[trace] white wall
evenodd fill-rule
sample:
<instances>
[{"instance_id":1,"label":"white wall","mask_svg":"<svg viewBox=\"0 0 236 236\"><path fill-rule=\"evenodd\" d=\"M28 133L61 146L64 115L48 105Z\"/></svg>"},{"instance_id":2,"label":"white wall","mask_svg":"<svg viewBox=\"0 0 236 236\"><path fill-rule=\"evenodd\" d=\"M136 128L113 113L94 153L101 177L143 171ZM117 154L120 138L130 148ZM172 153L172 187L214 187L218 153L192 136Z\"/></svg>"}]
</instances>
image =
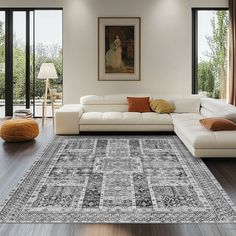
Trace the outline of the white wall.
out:
<instances>
[{"instance_id":1,"label":"white wall","mask_svg":"<svg viewBox=\"0 0 236 236\"><path fill-rule=\"evenodd\" d=\"M191 7L227 7L228 0L1 0L0 7L50 7L63 7L63 24L64 30L63 34L64 60L64 103L74 103L79 102L80 96L87 94L136 93L134 92L169 93L175 93L191 94ZM97 57L97 16L137 16L141 17L141 81L133 82L97 81L97 70L98 66Z\"/></svg>"}]
</instances>

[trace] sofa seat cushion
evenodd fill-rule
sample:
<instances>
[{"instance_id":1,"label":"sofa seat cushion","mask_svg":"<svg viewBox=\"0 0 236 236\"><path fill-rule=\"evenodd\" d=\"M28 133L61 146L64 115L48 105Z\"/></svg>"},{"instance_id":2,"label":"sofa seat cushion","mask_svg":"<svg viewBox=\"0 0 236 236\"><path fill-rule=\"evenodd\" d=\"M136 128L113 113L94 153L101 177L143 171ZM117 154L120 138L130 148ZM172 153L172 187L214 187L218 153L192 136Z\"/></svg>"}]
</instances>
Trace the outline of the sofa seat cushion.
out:
<instances>
[{"instance_id":1,"label":"sofa seat cushion","mask_svg":"<svg viewBox=\"0 0 236 236\"><path fill-rule=\"evenodd\" d=\"M220 131L214 132L207 129L199 123L199 120L202 119L202 116L198 114L171 114L173 121L175 129L176 129L191 143L194 148L199 149L235 149L236 145L236 131Z\"/></svg>"},{"instance_id":2,"label":"sofa seat cushion","mask_svg":"<svg viewBox=\"0 0 236 236\"><path fill-rule=\"evenodd\" d=\"M159 114L151 112L144 113L132 112L87 112L82 115L82 116L80 120L80 124L83 125L88 125L88 124L92 125L103 124L101 125L110 124L145 124L149 125L150 124L171 125L173 124L172 120L170 115L166 114Z\"/></svg>"},{"instance_id":3,"label":"sofa seat cushion","mask_svg":"<svg viewBox=\"0 0 236 236\"><path fill-rule=\"evenodd\" d=\"M188 122L199 122L199 120L203 118L200 114L196 113L185 113L181 114L171 113L171 116L173 120L173 124L180 123L178 122L185 124Z\"/></svg>"}]
</instances>

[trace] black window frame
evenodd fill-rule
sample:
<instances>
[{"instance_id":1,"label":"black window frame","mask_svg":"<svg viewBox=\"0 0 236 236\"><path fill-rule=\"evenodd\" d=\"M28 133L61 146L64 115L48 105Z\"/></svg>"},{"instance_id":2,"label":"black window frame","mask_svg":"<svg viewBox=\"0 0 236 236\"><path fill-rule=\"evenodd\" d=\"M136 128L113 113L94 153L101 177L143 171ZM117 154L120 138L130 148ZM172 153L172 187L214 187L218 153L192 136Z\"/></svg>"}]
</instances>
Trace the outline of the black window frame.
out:
<instances>
[{"instance_id":1,"label":"black window frame","mask_svg":"<svg viewBox=\"0 0 236 236\"><path fill-rule=\"evenodd\" d=\"M26 12L26 46L25 50L26 54L26 79L25 77L26 85L26 108L30 108L30 89L31 91L30 82L30 24L30 12L33 12L43 10L62 10L62 23L63 21L63 7L38 7L34 8L30 7L28 8L16 7L18 8L12 7L3 7L5 8L0 7L0 11L5 11L5 116L13 116L13 36L13 12L22 11ZM35 115L35 77L36 79L35 70L35 14L33 14L33 25L34 23L33 32L33 79L33 114L34 118L42 118ZM62 46L63 44L63 22L62 24ZM63 56L62 58L62 65L63 63ZM62 102L63 105L63 99Z\"/></svg>"},{"instance_id":2,"label":"black window frame","mask_svg":"<svg viewBox=\"0 0 236 236\"><path fill-rule=\"evenodd\" d=\"M198 80L197 76L198 72L198 15L198 11L218 11L223 10L221 11L229 10L229 8L227 7L200 7L197 8L192 8L192 94L198 94Z\"/></svg>"}]
</instances>

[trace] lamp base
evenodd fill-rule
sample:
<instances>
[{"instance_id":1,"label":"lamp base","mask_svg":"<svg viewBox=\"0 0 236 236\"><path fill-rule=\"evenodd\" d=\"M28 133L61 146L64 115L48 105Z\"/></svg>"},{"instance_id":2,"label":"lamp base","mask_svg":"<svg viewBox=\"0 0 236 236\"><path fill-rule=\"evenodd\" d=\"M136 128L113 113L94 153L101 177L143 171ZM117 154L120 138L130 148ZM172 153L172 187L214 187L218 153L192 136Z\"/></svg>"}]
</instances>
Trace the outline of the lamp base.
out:
<instances>
[{"instance_id":1,"label":"lamp base","mask_svg":"<svg viewBox=\"0 0 236 236\"><path fill-rule=\"evenodd\" d=\"M50 82L49 79L46 79L45 82L45 91L44 98L42 106L42 125L44 126L46 119L47 115L46 117L47 102L48 92L50 96L52 110L53 126L54 128L54 119L55 121L54 116L55 118L54 113L54 104L53 100L50 86Z\"/></svg>"}]
</instances>

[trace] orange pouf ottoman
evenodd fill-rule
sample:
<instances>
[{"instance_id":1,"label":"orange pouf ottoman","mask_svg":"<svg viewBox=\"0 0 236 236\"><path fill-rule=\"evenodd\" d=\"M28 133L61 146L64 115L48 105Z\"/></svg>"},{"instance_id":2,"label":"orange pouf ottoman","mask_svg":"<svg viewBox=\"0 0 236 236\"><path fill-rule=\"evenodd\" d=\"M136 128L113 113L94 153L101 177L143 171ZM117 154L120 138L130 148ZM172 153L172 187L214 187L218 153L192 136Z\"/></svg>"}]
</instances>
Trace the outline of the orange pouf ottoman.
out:
<instances>
[{"instance_id":1,"label":"orange pouf ottoman","mask_svg":"<svg viewBox=\"0 0 236 236\"><path fill-rule=\"evenodd\" d=\"M35 120L31 119L11 119L13 120L8 120L3 122L1 126L1 138L8 142L20 142L32 140L37 137L39 133L39 129L38 124Z\"/></svg>"}]
</instances>

